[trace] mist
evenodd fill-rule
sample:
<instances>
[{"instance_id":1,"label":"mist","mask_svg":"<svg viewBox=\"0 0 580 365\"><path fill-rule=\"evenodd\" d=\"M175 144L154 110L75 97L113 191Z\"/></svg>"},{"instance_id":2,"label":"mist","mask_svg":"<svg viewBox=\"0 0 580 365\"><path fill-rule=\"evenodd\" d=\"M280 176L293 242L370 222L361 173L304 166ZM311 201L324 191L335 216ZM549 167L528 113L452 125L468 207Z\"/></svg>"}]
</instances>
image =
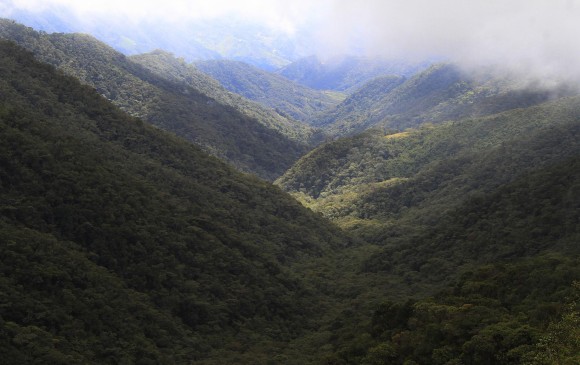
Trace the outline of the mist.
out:
<instances>
[{"instance_id":1,"label":"mist","mask_svg":"<svg viewBox=\"0 0 580 365\"><path fill-rule=\"evenodd\" d=\"M320 36L327 41L326 52L334 52L342 48L347 49L353 43L359 44L367 55L414 58L438 57L456 62L467 68L486 66L498 66L513 72L526 73L541 77L580 77L580 2L571 0L540 1L536 0L484 1L468 1L448 0L436 1L414 0L399 1L367 0L363 7L352 1L338 1Z\"/></svg>"},{"instance_id":2,"label":"mist","mask_svg":"<svg viewBox=\"0 0 580 365\"><path fill-rule=\"evenodd\" d=\"M0 15L8 17L16 11L40 12L53 11L72 13L72 31L102 27L120 27L129 24L135 29L141 24L172 24L183 35L189 25L201 21L236 18L262 25L273 32L283 33L297 43L297 48L305 50L292 55L297 58L314 49L321 58L347 53L356 53L367 56L417 60L437 58L456 62L467 69L485 66L497 66L509 71L541 78L569 78L580 79L580 0L479 0L475 1L455 0L408 0L402 1L376 0L354 1L350 0L294 1L275 1L253 0L240 2L219 0L210 1L118 1L81 2L69 0L14 0L0 4ZM165 27L168 34L175 30Z\"/></svg>"}]
</instances>

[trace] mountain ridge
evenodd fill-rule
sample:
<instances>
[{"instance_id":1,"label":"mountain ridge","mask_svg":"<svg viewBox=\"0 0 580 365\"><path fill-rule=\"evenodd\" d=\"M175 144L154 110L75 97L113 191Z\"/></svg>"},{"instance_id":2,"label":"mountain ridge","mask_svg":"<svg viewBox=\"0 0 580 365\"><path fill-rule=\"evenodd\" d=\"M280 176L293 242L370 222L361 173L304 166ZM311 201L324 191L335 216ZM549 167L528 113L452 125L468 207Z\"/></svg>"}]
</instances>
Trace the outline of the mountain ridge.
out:
<instances>
[{"instance_id":1,"label":"mountain ridge","mask_svg":"<svg viewBox=\"0 0 580 365\"><path fill-rule=\"evenodd\" d=\"M543 87L517 77L503 74L495 70L485 70L477 74L468 75L456 65L441 63L432 66L392 87L392 80L388 78L379 78L368 83L346 99L334 109L319 117L313 124L336 136L352 135L374 127L399 130L416 127L424 123L439 123L452 120L489 115L512 109L523 108L564 96L576 95L578 92L576 88L563 82L555 87ZM381 88L388 91L377 96L376 91ZM351 108L355 104L359 108Z\"/></svg>"},{"instance_id":2,"label":"mountain ridge","mask_svg":"<svg viewBox=\"0 0 580 365\"><path fill-rule=\"evenodd\" d=\"M316 115L338 104L341 95L333 94L333 95L309 88L289 80L279 75L258 69L242 62L223 60L196 61L196 67L219 81L225 88L274 109L279 113L287 115L297 120L307 123L314 119Z\"/></svg>"},{"instance_id":3,"label":"mountain ridge","mask_svg":"<svg viewBox=\"0 0 580 365\"><path fill-rule=\"evenodd\" d=\"M8 364L31 361L65 363L110 363L120 361L136 363L171 362L175 363L204 362L209 355L221 359L239 345L252 346L290 340L315 325L317 302L305 281L293 272L296 263L351 244L349 238L275 187L255 177L245 175L181 139L127 115L89 87L46 64L42 64L14 44L2 41L0 45L1 81L0 132L0 234L3 259L0 268L0 286L7 301L0 311L0 350Z\"/></svg>"},{"instance_id":4,"label":"mountain ridge","mask_svg":"<svg viewBox=\"0 0 580 365\"><path fill-rule=\"evenodd\" d=\"M243 114L232 106L224 105L195 89L190 85L180 84L157 75L134 62L103 43L88 35L74 34L43 34L8 20L1 20L0 25L0 36L13 40L32 51L42 60L61 68L65 72L78 78L95 88L100 93L131 114L164 129L169 130L201 146L207 151L228 161L243 171L255 173L264 178L272 180L284 171L291 163L308 149L307 142L298 142L287 137L280 132L294 132L290 129L284 128L272 129L252 117Z\"/></svg>"},{"instance_id":5,"label":"mountain ridge","mask_svg":"<svg viewBox=\"0 0 580 365\"><path fill-rule=\"evenodd\" d=\"M218 81L197 70L194 66L176 58L172 54L162 50L156 50L149 53L130 56L131 60L143 66L161 76L180 83L185 83L224 104L235 108L241 112L260 121L260 123L271 129L276 130L299 143L310 143L313 137L314 131L306 125L281 115L273 110L265 107L258 103L245 98L240 95L227 90L221 86Z\"/></svg>"}]
</instances>

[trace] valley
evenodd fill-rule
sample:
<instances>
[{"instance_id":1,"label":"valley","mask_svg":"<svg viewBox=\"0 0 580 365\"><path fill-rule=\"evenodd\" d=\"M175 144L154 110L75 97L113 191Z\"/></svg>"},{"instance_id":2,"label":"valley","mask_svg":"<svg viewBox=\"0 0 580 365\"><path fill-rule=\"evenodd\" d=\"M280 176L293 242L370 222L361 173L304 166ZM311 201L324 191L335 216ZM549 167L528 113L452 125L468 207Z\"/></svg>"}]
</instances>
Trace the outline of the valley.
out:
<instances>
[{"instance_id":1,"label":"valley","mask_svg":"<svg viewBox=\"0 0 580 365\"><path fill-rule=\"evenodd\" d=\"M347 57L323 63L313 55L268 71L235 59L189 60L162 49L127 55L88 34L41 32L8 19L0 19L0 353L7 364L286 364L290 365L477 364L574 364L580 357L580 93L575 82L542 83L485 67L475 74L451 62L432 63Z\"/></svg>"}]
</instances>

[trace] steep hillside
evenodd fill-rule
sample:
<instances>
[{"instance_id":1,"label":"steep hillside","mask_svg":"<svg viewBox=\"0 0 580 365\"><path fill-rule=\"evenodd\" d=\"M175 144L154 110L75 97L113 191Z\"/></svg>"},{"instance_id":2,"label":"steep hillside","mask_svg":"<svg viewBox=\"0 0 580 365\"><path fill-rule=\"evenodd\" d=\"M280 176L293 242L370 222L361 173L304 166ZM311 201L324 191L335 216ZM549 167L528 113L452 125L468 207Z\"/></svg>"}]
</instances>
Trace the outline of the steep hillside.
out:
<instances>
[{"instance_id":1,"label":"steep hillside","mask_svg":"<svg viewBox=\"0 0 580 365\"><path fill-rule=\"evenodd\" d=\"M310 56L296 61L278 70L277 73L291 80L309 87L320 90L334 90L348 93L352 93L362 86L368 81L374 78L387 75L394 75L408 77L429 66L427 63L413 63L401 60L390 60L374 59L351 56L338 57L322 62L317 56Z\"/></svg>"},{"instance_id":2,"label":"steep hillside","mask_svg":"<svg viewBox=\"0 0 580 365\"><path fill-rule=\"evenodd\" d=\"M101 94L129 113L161 128L168 130L201 146L207 151L230 162L242 171L253 172L266 179L274 179L309 148L304 143L296 141L295 134L291 138L280 132L295 132L284 127L270 128L273 120L256 119L228 105L223 104L193 87L161 77L133 62L111 48L88 35L74 34L47 34L37 32L8 20L1 20L0 25L0 37L12 40L34 53L38 59L53 65L93 87Z\"/></svg>"},{"instance_id":3,"label":"steep hillside","mask_svg":"<svg viewBox=\"0 0 580 365\"><path fill-rule=\"evenodd\" d=\"M203 72L218 80L225 88L274 109L279 113L304 122L310 122L317 114L336 106L342 99L342 95L335 93L331 94L311 89L291 81L281 76L267 72L241 62L221 60L195 62L195 66Z\"/></svg>"},{"instance_id":4,"label":"steep hillside","mask_svg":"<svg viewBox=\"0 0 580 365\"><path fill-rule=\"evenodd\" d=\"M578 299L578 284L572 282L580 280L578 266L580 231L580 97L555 101L491 116L385 135L383 130L370 130L360 135L331 142L319 147L304 157L277 182L308 206L365 239L369 244L350 248L340 253L335 271L321 262L316 267L334 280L332 290L343 295L343 306L325 328L328 333L326 363L364 364L403 363L434 364L456 363L473 364L489 363L544 364L576 360L578 353ZM365 313L370 310L375 313L370 320Z\"/></svg>"},{"instance_id":5,"label":"steep hillside","mask_svg":"<svg viewBox=\"0 0 580 365\"><path fill-rule=\"evenodd\" d=\"M356 275L350 275L347 281L374 288L359 291L351 302L356 304L356 310L345 310L334 323L333 353L328 355L328 362L354 364L380 363L386 358L397 365L412 362L422 364L453 363L475 364L488 363L534 364L575 363L579 353L580 278L579 261L580 218L579 184L580 158L578 152L575 156L524 174L488 193L478 191L457 205L442 197L429 208L407 215L401 210L399 219L385 230L376 251L355 249L343 254L345 258L363 257ZM403 209L414 210L412 198L427 194L408 187L400 194L409 202ZM387 301L375 306L372 319L368 320L364 313L380 293L389 293ZM393 300L394 293L402 289L411 290L415 300ZM419 223L423 213L429 213L429 222ZM431 184L430 188L440 189L443 195L450 190ZM367 200L367 204L385 204L384 196L382 201ZM425 291L431 291L432 297L425 298ZM396 191L389 197L397 202ZM380 217L375 220L385 222L388 218Z\"/></svg>"},{"instance_id":6,"label":"steep hillside","mask_svg":"<svg viewBox=\"0 0 580 365\"><path fill-rule=\"evenodd\" d=\"M400 105L454 116L455 121L396 132L383 127L324 144L303 158L277 182L316 212L306 209L277 187L240 173L186 141L124 113L110 99L144 117L169 115L185 125L191 110L204 110L208 135L250 139L254 124L244 116L264 109L243 111L232 104L237 98L206 82L198 73L164 53L143 56L147 69L87 36L22 32L12 25L0 29L62 69L57 71L11 43L0 42L0 339L0 355L6 364L288 364L526 364L575 363L579 352L579 293L580 187L580 97L565 98L487 116L461 119L476 109L485 114L539 102L560 94L509 93L514 84L490 78L470 104L450 104L470 94L471 83L455 94L454 70L435 68L421 78L382 77L369 84L369 95L355 93L350 101L353 110L382 102L376 94L401 95ZM245 123L219 124L225 111ZM272 161L267 146L257 146L265 161ZM318 212L359 238L351 239ZM65 71L82 78L90 85L82 85ZM277 117L267 113L264 123L274 123ZM278 130L298 137L290 126Z\"/></svg>"},{"instance_id":7,"label":"steep hillside","mask_svg":"<svg viewBox=\"0 0 580 365\"><path fill-rule=\"evenodd\" d=\"M436 123L451 120L495 114L503 111L531 106L558 97L577 93L576 89L565 86L545 87L527 81L490 71L467 75L457 67L451 64L440 64L433 66L393 87L394 80L385 77L371 81L345 100L334 109L319 117L313 124L319 126L324 126L330 134L341 136L356 134L373 127L378 127L402 130L426 123Z\"/></svg>"},{"instance_id":8,"label":"steep hillside","mask_svg":"<svg viewBox=\"0 0 580 365\"><path fill-rule=\"evenodd\" d=\"M348 245L348 241L332 226L271 185L240 173L188 143L132 118L90 88L42 63L12 44L2 41L0 45L0 248L0 290L3 299L0 309L0 351L3 363L109 364L114 363L193 363L216 362L260 364L281 349L277 347L313 327L321 309L317 297L292 269L299 262ZM305 363L307 354L296 354L296 363ZM252 359L243 358L243 352L250 352Z\"/></svg>"},{"instance_id":9,"label":"steep hillside","mask_svg":"<svg viewBox=\"0 0 580 365\"><path fill-rule=\"evenodd\" d=\"M359 136L335 141L319 147L303 158L277 182L286 190L293 192L308 205L345 225L365 233L376 243L407 229L414 230L441 220L441 212L456 208L470 197L490 193L532 171L559 163L580 153L580 145L577 139L580 127L580 101L575 97L479 119L474 119L388 135L379 130L371 130Z\"/></svg>"},{"instance_id":10,"label":"steep hillside","mask_svg":"<svg viewBox=\"0 0 580 365\"><path fill-rule=\"evenodd\" d=\"M251 101L235 93L228 91L215 80L182 59L178 59L168 52L158 50L153 52L130 57L131 60L160 76L175 82L184 83L223 104L231 107L246 115L259 121L270 129L275 130L297 142L305 144L312 140L315 131L306 125L281 115L272 109Z\"/></svg>"}]
</instances>

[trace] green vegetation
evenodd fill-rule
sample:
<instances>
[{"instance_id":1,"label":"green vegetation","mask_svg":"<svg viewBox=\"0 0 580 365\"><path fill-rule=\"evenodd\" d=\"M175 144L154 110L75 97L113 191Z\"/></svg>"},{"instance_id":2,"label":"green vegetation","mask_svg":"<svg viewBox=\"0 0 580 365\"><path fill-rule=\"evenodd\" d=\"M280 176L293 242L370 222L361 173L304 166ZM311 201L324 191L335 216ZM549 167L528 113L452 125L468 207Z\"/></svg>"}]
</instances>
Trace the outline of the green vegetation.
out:
<instances>
[{"instance_id":1,"label":"green vegetation","mask_svg":"<svg viewBox=\"0 0 580 365\"><path fill-rule=\"evenodd\" d=\"M335 106L340 102L335 93L332 97L321 91L315 90L291 81L279 75L267 72L241 62L224 60L212 60L195 62L196 67L219 81L225 88L268 107L275 109L278 113L300 121L310 123L318 114Z\"/></svg>"},{"instance_id":2,"label":"green vegetation","mask_svg":"<svg viewBox=\"0 0 580 365\"><path fill-rule=\"evenodd\" d=\"M386 236L395 236L407 227L415 233L421 227L431 227L442 219L442 212L450 212L462 204L473 205L475 201L495 192L500 188L536 170L555 166L577 156L580 150L578 139L580 104L578 98L564 99L534 107L504 113L484 118L444 124L436 127L426 126L416 130L385 135L381 130L370 130L356 137L341 139L321 146L304 157L276 183L293 193L308 206L347 227L359 231L373 242L382 243Z\"/></svg>"},{"instance_id":3,"label":"green vegetation","mask_svg":"<svg viewBox=\"0 0 580 365\"><path fill-rule=\"evenodd\" d=\"M508 77L493 70L475 75L467 75L456 66L449 64L438 64L406 80L399 77L382 77L369 82L354 93L334 109L318 117L313 124L324 128L329 134L339 136L352 135L373 127L403 130L410 127L416 127L425 123L437 123L451 120L495 114L503 111L531 106L555 98L576 93L576 89L565 86L545 87L513 77Z\"/></svg>"},{"instance_id":4,"label":"green vegetation","mask_svg":"<svg viewBox=\"0 0 580 365\"><path fill-rule=\"evenodd\" d=\"M8 20L0 20L0 37L14 41L34 53L39 60L53 65L96 89L99 93L130 114L161 128L172 132L200 146L206 151L229 162L242 171L254 173L266 179L272 180L277 177L309 148L297 129L288 125L272 128L280 119L255 119L255 112L246 113L228 103L224 104L194 87L194 83L177 82L149 71L91 36L80 34L50 34L40 33Z\"/></svg>"},{"instance_id":5,"label":"green vegetation","mask_svg":"<svg viewBox=\"0 0 580 365\"><path fill-rule=\"evenodd\" d=\"M4 363L202 363L208 356L219 360L248 351L260 358L269 349L298 336L315 324L320 299L292 269L295 264L349 244L338 230L273 186L249 176L245 176L180 139L161 132L123 113L88 87L38 61L15 46L3 41L0 45L0 91L4 97L0 106L0 239L1 245L0 290L3 299L0 309L0 351Z\"/></svg>"},{"instance_id":6,"label":"green vegetation","mask_svg":"<svg viewBox=\"0 0 580 365\"><path fill-rule=\"evenodd\" d=\"M243 114L255 119L268 128L277 131L298 143L307 144L311 142L315 133L312 128L281 115L275 111L227 90L215 80L182 59L178 59L169 53L159 50L150 53L133 56L129 58L160 76L175 82L184 83L223 104L234 108Z\"/></svg>"},{"instance_id":7,"label":"green vegetation","mask_svg":"<svg viewBox=\"0 0 580 365\"><path fill-rule=\"evenodd\" d=\"M579 278L578 266L580 167L580 98L568 98L524 109L511 111L487 117L386 134L381 130L369 130L358 136L336 140L319 147L298 161L277 183L312 209L321 213L371 244L345 249L337 260L351 260L350 271L335 274L336 290L351 294L340 301L351 304L339 308L334 320L334 336L328 339L333 348L326 353L326 364L401 364L405 363L518 364L541 360L542 345L566 349L563 358L578 360L578 333L571 329L577 312L566 312L564 300L571 292L572 281ZM557 326L565 327L567 335L556 339L552 334ZM362 314L368 310L376 312L372 321Z\"/></svg>"},{"instance_id":8,"label":"green vegetation","mask_svg":"<svg viewBox=\"0 0 580 365\"><path fill-rule=\"evenodd\" d=\"M288 119L231 94L187 64L161 51L128 59L87 36L37 33L9 22L0 22L0 32L33 50L37 57L61 68L42 63L13 43L0 41L0 331L0 355L6 364L39 363L76 364L377 364L577 364L580 354L578 326L580 207L580 97L556 98L570 90L512 93L514 81L490 78L483 84L459 85L453 67L439 66L410 80L392 76L377 79L343 103L355 114L396 94L402 97L389 108L425 116L437 110L455 121L400 131L385 126L323 144L297 162L273 185L239 172L181 138L157 129L118 108L111 101L160 126L174 119L188 139L209 138L216 144L201 144L206 150L227 140L237 146L247 142L248 154L242 165L237 149L226 149L237 166L271 178L292 158L277 160L276 151L289 156L285 142L295 146L314 136ZM207 121L194 135L188 123L193 116ZM459 103L475 86L481 92L464 104ZM290 192L315 212L302 206L282 189Z\"/></svg>"},{"instance_id":9,"label":"green vegetation","mask_svg":"<svg viewBox=\"0 0 580 365\"><path fill-rule=\"evenodd\" d=\"M576 301L569 299L579 295L578 288L570 285L571 278L578 278L580 274L578 257L573 259L553 254L510 263L486 265L462 275L452 287L430 298L399 303L388 301L379 305L371 320L366 326L366 332L353 334L343 333L343 337L352 336L347 345L337 345L335 354L327 357L325 364L468 364L472 365L489 364L575 364L579 358L580 352L577 314L579 309ZM558 321L558 313L563 313L562 319ZM546 331L546 322L552 323Z\"/></svg>"}]
</instances>

